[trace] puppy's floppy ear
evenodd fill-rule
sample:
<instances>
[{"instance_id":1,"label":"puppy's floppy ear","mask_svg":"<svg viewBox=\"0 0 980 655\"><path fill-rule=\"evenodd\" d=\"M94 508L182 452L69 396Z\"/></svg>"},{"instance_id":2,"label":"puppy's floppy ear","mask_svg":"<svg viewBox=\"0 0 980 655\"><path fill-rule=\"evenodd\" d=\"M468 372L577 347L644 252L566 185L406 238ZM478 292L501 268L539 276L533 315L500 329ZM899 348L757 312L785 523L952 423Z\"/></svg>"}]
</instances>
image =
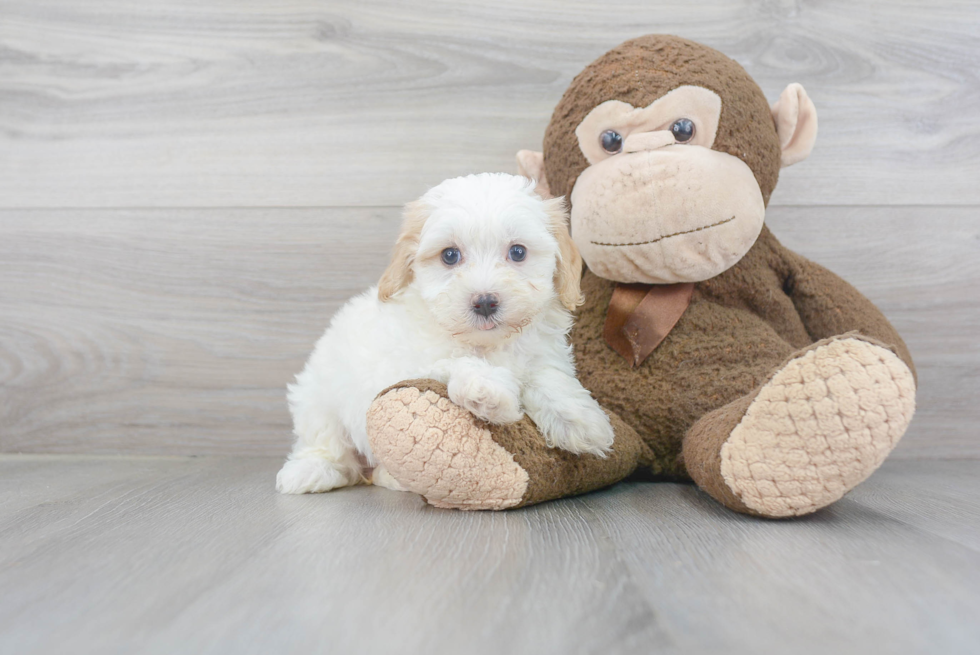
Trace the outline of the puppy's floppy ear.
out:
<instances>
[{"instance_id":1,"label":"puppy's floppy ear","mask_svg":"<svg viewBox=\"0 0 980 655\"><path fill-rule=\"evenodd\" d=\"M561 302L569 311L573 310L584 302L580 288L582 269L582 259L579 252L570 235L568 228L568 214L565 204L564 196L544 201L545 207L549 220L549 229L558 243L559 250L554 281L555 287Z\"/></svg>"},{"instance_id":2,"label":"puppy's floppy ear","mask_svg":"<svg viewBox=\"0 0 980 655\"><path fill-rule=\"evenodd\" d=\"M393 251L390 264L381 277L378 286L378 297L382 302L387 301L397 292L409 284L413 278L412 265L418 249L420 236L423 226L429 215L429 206L420 199L407 204L404 211L401 231Z\"/></svg>"}]
</instances>

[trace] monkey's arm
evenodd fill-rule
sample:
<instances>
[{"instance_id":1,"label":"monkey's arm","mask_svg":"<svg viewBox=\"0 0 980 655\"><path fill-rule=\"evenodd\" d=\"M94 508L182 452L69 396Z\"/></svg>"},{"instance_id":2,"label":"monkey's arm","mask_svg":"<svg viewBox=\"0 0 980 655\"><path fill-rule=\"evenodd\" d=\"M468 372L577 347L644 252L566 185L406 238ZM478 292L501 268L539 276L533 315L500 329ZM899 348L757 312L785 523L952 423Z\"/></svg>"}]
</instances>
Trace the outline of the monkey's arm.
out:
<instances>
[{"instance_id":1,"label":"monkey's arm","mask_svg":"<svg viewBox=\"0 0 980 655\"><path fill-rule=\"evenodd\" d=\"M636 432L617 416L609 413L615 438L610 452L604 458L591 454L576 455L563 449L549 447L535 424L528 415L513 424L490 424L476 419L469 411L450 401L447 386L436 381L415 379L402 382L381 392L367 412L367 433L374 456L400 488L423 495L431 505L461 509L507 509L583 493L613 484L627 477L640 466L649 466L656 457Z\"/></svg>"},{"instance_id":2,"label":"monkey's arm","mask_svg":"<svg viewBox=\"0 0 980 655\"><path fill-rule=\"evenodd\" d=\"M784 289L792 300L810 336L815 340L819 340L853 331L872 338L894 348L897 354L909 367L915 376L915 368L907 346L897 331L877 307L849 283L825 268L794 253L787 252L788 269L785 274Z\"/></svg>"}]
</instances>

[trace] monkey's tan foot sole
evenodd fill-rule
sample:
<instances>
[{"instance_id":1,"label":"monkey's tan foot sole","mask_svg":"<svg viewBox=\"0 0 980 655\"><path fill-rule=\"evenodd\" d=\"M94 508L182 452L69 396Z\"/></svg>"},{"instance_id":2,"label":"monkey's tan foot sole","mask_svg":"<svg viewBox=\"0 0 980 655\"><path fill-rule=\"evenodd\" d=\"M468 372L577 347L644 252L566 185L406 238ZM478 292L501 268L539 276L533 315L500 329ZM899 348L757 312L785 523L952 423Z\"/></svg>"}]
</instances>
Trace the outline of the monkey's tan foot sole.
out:
<instances>
[{"instance_id":1,"label":"monkey's tan foot sole","mask_svg":"<svg viewBox=\"0 0 980 655\"><path fill-rule=\"evenodd\" d=\"M721 476L730 489L750 511L773 518L809 514L838 500L875 471L903 435L913 416L915 404L915 382L910 370L892 351L859 338L839 338L807 351L784 366L763 386L721 448Z\"/></svg>"},{"instance_id":2,"label":"monkey's tan foot sole","mask_svg":"<svg viewBox=\"0 0 980 655\"><path fill-rule=\"evenodd\" d=\"M382 464L386 477L407 490L420 494L432 505L444 508L498 510L516 506L524 497L528 487L529 476L509 452L495 442L487 425L440 394L418 385L390 389L375 400L368 412L368 434L373 453Z\"/></svg>"}]
</instances>

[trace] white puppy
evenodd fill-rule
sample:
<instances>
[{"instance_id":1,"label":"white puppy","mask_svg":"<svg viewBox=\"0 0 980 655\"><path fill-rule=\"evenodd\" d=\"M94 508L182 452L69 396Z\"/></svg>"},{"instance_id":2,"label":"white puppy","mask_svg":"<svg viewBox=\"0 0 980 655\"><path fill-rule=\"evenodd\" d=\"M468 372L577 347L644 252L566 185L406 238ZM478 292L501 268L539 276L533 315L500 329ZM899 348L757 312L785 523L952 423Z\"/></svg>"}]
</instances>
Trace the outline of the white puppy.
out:
<instances>
[{"instance_id":1,"label":"white puppy","mask_svg":"<svg viewBox=\"0 0 980 655\"><path fill-rule=\"evenodd\" d=\"M581 259L569 236L563 199L541 200L526 178L502 174L483 174L447 180L406 207L402 229L390 263L378 286L348 302L335 316L288 393L296 442L276 481L281 493L320 492L365 481L366 468L376 466L366 435L366 413L375 396L390 385L406 379L431 378L447 383L450 400L490 423L515 422L526 412L543 434L548 445L573 452L605 455L614 441L609 418L576 379L571 348L566 339L572 323L570 310L580 303ZM383 471L374 470L374 483L398 487Z\"/></svg>"}]
</instances>

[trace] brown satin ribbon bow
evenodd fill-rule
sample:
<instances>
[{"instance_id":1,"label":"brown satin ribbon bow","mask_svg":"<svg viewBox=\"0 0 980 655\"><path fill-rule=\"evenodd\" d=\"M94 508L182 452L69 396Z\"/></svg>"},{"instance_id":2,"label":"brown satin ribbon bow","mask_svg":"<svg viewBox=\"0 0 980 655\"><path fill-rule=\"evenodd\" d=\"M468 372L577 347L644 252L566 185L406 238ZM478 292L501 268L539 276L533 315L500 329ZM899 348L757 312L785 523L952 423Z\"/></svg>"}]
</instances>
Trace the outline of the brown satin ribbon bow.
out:
<instances>
[{"instance_id":1,"label":"brown satin ribbon bow","mask_svg":"<svg viewBox=\"0 0 980 655\"><path fill-rule=\"evenodd\" d=\"M631 284L617 284L611 297L603 334L606 342L634 368L640 365L667 336L689 306L695 283L678 283L663 285Z\"/></svg>"}]
</instances>

